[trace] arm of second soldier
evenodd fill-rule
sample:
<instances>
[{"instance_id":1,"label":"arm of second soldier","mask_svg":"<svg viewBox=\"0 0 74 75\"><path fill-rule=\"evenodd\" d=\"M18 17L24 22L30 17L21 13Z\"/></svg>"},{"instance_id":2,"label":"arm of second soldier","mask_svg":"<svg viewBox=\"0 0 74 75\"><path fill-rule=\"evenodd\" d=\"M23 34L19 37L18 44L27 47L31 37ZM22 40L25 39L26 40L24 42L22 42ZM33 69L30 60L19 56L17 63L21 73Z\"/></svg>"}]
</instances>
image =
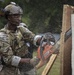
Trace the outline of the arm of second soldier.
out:
<instances>
[{"instance_id":1,"label":"arm of second soldier","mask_svg":"<svg viewBox=\"0 0 74 75\"><path fill-rule=\"evenodd\" d=\"M13 51L10 45L10 41L8 36L7 38L7 35L2 33L0 33L0 56L1 56L3 61L6 65L17 66L20 64L18 63L30 63L31 65L30 60L32 59L28 58L22 58L18 56L14 55Z\"/></svg>"}]
</instances>

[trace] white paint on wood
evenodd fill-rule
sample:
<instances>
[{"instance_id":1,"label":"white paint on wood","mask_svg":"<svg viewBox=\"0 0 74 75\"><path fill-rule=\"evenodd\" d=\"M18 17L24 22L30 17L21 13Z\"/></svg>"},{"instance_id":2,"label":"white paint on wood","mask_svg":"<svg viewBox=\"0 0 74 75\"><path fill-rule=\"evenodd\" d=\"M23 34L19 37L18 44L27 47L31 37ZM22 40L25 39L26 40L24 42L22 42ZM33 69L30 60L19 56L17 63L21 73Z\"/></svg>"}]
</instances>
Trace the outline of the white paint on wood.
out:
<instances>
[{"instance_id":1,"label":"white paint on wood","mask_svg":"<svg viewBox=\"0 0 74 75\"><path fill-rule=\"evenodd\" d=\"M74 75L74 14L71 14L71 20L72 32L72 56L71 60L72 66L71 64L72 68L72 75Z\"/></svg>"}]
</instances>

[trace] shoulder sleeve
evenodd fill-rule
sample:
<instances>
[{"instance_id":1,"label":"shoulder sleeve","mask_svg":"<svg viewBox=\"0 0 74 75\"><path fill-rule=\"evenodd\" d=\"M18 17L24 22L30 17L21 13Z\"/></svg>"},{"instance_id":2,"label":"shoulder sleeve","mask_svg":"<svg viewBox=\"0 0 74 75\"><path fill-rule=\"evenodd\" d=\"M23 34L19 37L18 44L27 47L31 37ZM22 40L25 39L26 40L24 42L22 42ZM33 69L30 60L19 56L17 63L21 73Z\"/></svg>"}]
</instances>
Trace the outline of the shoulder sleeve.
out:
<instances>
[{"instance_id":1,"label":"shoulder sleeve","mask_svg":"<svg viewBox=\"0 0 74 75\"><path fill-rule=\"evenodd\" d=\"M25 28L25 32L23 33L24 39L28 40L33 42L35 36L36 35L27 28Z\"/></svg>"},{"instance_id":2,"label":"shoulder sleeve","mask_svg":"<svg viewBox=\"0 0 74 75\"><path fill-rule=\"evenodd\" d=\"M27 28L29 27L24 23L20 23L19 27L20 26L23 26Z\"/></svg>"},{"instance_id":3,"label":"shoulder sleeve","mask_svg":"<svg viewBox=\"0 0 74 75\"><path fill-rule=\"evenodd\" d=\"M24 39L29 41L33 41L35 34L28 29L28 28L23 25L25 24L22 24L18 26L18 28L22 35L23 35Z\"/></svg>"}]
</instances>

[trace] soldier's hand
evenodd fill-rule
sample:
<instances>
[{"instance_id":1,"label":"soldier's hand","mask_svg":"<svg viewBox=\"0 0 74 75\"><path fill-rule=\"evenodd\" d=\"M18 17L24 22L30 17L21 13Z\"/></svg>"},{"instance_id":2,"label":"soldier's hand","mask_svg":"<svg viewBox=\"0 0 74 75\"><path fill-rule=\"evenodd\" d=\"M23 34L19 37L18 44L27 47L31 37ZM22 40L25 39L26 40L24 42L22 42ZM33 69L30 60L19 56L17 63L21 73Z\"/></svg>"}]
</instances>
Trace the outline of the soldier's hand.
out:
<instances>
[{"instance_id":1,"label":"soldier's hand","mask_svg":"<svg viewBox=\"0 0 74 75\"><path fill-rule=\"evenodd\" d=\"M30 62L31 65L36 66L39 62L39 58L35 57L31 59Z\"/></svg>"}]
</instances>

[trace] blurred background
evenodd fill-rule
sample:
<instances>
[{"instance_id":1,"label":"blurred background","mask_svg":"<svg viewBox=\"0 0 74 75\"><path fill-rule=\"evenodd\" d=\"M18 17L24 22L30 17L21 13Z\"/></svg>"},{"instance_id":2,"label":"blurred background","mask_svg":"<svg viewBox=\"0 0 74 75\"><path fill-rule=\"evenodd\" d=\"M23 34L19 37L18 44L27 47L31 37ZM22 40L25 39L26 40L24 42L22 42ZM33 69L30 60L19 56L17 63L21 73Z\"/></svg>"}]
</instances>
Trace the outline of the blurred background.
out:
<instances>
[{"instance_id":1,"label":"blurred background","mask_svg":"<svg viewBox=\"0 0 74 75\"><path fill-rule=\"evenodd\" d=\"M35 34L49 32L55 33L59 33L60 35L61 31L62 21L63 5L65 4L74 5L74 1L72 0L55 0L57 1L53 0L0 0L0 9L2 9L12 1L17 3L21 8L22 6L22 8L24 12L22 17L22 21L26 23L29 29L35 33ZM6 23L6 21L3 16L0 16L0 28L2 28Z\"/></svg>"},{"instance_id":2,"label":"blurred background","mask_svg":"<svg viewBox=\"0 0 74 75\"><path fill-rule=\"evenodd\" d=\"M26 24L30 30L36 34L44 33L49 32L53 33L57 41L59 37L60 39L60 36L62 25L63 7L64 4L68 4L73 6L74 4L74 0L0 0L0 9L2 9L11 2L15 2L22 8L24 13L23 12L22 18L22 22L26 23ZM49 74L47 75L60 75L60 58L58 54L58 57L53 66ZM4 17L2 12L0 10L0 30L7 22L7 21ZM38 75L42 75L41 74L45 66L44 66L38 70ZM34 57L36 54L36 52L34 52Z\"/></svg>"}]
</instances>

